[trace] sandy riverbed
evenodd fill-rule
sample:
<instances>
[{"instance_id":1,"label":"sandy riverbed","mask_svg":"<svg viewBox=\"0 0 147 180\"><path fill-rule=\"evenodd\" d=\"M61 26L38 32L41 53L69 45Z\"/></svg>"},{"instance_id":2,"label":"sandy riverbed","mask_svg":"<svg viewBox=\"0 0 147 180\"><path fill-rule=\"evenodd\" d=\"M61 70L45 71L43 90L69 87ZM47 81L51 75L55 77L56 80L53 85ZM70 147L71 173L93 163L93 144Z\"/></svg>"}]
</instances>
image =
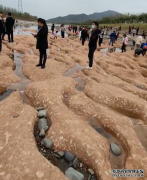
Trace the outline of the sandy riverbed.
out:
<instances>
[{"instance_id":1,"label":"sandy riverbed","mask_svg":"<svg viewBox=\"0 0 147 180\"><path fill-rule=\"evenodd\" d=\"M0 57L0 92L5 91L5 88L9 86L13 83L18 83L22 80L13 71L15 66L14 61L8 56L12 55L11 49L25 55L22 57L23 65L22 73L31 81L26 87L25 93L32 104L31 106L24 103L19 91L14 92L0 103L0 150L1 154L0 159L0 179L4 180L13 179L18 180L22 179L33 180L39 178L43 180L58 180L66 180L65 176L39 153L35 143L33 132L34 125L37 119L35 107L43 106L47 109L48 115L52 122L52 126L46 135L52 139L56 150L64 151L69 150L88 166L92 168L100 179L105 180L112 180L112 170L115 166L115 162L111 161L109 143L108 139L96 131L86 119L94 118L101 127L116 138L124 150L126 155L124 161L123 168L130 169L143 169L145 178L122 178L132 180L147 179L147 82L147 56L133 57L133 51L130 50L125 53L115 52L111 53L103 52L98 48L94 56L94 63L93 70L88 70L84 68L88 65L88 42L83 46L78 38L70 37L62 40L59 36L56 41L49 35L49 50L48 57L45 70L35 66L39 60L39 54L35 47L36 45L36 39L28 35L15 35L15 43L8 44L4 41L2 54ZM107 38L102 46L103 49L108 48L108 41ZM82 83L82 90L78 91L77 82ZM121 41L114 44L118 49L121 45ZM20 115L16 119L12 116L16 114ZM64 74L69 71L68 75ZM79 77L79 81L75 80Z\"/></svg>"}]
</instances>

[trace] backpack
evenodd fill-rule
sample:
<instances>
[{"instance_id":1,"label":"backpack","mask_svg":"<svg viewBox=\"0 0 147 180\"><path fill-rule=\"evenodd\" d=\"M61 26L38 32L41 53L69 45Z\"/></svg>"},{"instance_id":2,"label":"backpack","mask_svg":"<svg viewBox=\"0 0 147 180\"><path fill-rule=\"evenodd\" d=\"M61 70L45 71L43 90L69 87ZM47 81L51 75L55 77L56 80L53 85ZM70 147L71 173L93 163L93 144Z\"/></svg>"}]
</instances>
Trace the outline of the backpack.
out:
<instances>
[{"instance_id":1,"label":"backpack","mask_svg":"<svg viewBox=\"0 0 147 180\"><path fill-rule=\"evenodd\" d=\"M146 45L142 48L145 49L147 50L147 45Z\"/></svg>"}]
</instances>

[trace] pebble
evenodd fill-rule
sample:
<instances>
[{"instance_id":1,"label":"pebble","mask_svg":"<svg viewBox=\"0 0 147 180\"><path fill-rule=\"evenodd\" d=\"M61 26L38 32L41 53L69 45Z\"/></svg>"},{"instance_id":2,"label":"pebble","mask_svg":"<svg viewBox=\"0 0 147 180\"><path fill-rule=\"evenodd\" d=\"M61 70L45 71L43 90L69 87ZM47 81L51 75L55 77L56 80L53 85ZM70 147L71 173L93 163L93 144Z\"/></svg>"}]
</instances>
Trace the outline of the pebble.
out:
<instances>
[{"instance_id":1,"label":"pebble","mask_svg":"<svg viewBox=\"0 0 147 180\"><path fill-rule=\"evenodd\" d=\"M47 110L42 110L38 112L38 118L46 118L47 116Z\"/></svg>"},{"instance_id":2,"label":"pebble","mask_svg":"<svg viewBox=\"0 0 147 180\"><path fill-rule=\"evenodd\" d=\"M37 107L36 110L39 111L44 110L44 107Z\"/></svg>"},{"instance_id":3,"label":"pebble","mask_svg":"<svg viewBox=\"0 0 147 180\"><path fill-rule=\"evenodd\" d=\"M73 162L74 158L75 158L73 154L71 152L67 151L65 153L65 160L70 163L71 162Z\"/></svg>"},{"instance_id":4,"label":"pebble","mask_svg":"<svg viewBox=\"0 0 147 180\"><path fill-rule=\"evenodd\" d=\"M68 168L65 172L65 176L70 180L84 180L84 175L82 174L70 167L71 168Z\"/></svg>"},{"instance_id":5,"label":"pebble","mask_svg":"<svg viewBox=\"0 0 147 180\"><path fill-rule=\"evenodd\" d=\"M92 169L88 169L88 172L92 175L94 175L94 171Z\"/></svg>"},{"instance_id":6,"label":"pebble","mask_svg":"<svg viewBox=\"0 0 147 180\"><path fill-rule=\"evenodd\" d=\"M44 138L41 142L42 146L43 145L48 149L52 148L53 144L52 140L50 139Z\"/></svg>"},{"instance_id":7,"label":"pebble","mask_svg":"<svg viewBox=\"0 0 147 180\"><path fill-rule=\"evenodd\" d=\"M58 151L58 155L61 157L65 156L64 155L64 152L60 151L59 153Z\"/></svg>"},{"instance_id":8,"label":"pebble","mask_svg":"<svg viewBox=\"0 0 147 180\"><path fill-rule=\"evenodd\" d=\"M58 159L60 159L60 155L56 154L55 153L55 157Z\"/></svg>"},{"instance_id":9,"label":"pebble","mask_svg":"<svg viewBox=\"0 0 147 180\"><path fill-rule=\"evenodd\" d=\"M121 150L119 146L117 144L111 143L110 146L112 152L116 155L120 155L121 154Z\"/></svg>"},{"instance_id":10,"label":"pebble","mask_svg":"<svg viewBox=\"0 0 147 180\"><path fill-rule=\"evenodd\" d=\"M76 169L78 165L79 162L77 158L75 158L72 164L72 166Z\"/></svg>"},{"instance_id":11,"label":"pebble","mask_svg":"<svg viewBox=\"0 0 147 180\"><path fill-rule=\"evenodd\" d=\"M45 131L47 131L49 127L48 126L47 119L43 118L41 119L40 119L38 123L38 127L40 131L39 137L40 136L42 136L40 137L45 136Z\"/></svg>"}]
</instances>

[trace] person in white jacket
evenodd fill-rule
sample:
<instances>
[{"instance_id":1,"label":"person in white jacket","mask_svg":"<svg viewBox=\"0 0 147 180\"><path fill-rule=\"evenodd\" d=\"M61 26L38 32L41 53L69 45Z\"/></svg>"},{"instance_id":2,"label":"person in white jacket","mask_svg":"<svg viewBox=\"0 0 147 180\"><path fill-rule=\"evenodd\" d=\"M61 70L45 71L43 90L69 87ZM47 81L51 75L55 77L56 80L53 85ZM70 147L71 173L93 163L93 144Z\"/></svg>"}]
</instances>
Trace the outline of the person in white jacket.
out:
<instances>
[{"instance_id":1,"label":"person in white jacket","mask_svg":"<svg viewBox=\"0 0 147 180\"><path fill-rule=\"evenodd\" d=\"M143 42L143 37L142 36L138 36L135 41L136 47L135 45L136 49L140 48L140 47Z\"/></svg>"},{"instance_id":2,"label":"person in white jacket","mask_svg":"<svg viewBox=\"0 0 147 180\"><path fill-rule=\"evenodd\" d=\"M126 52L126 47L128 43L128 38L125 33L123 36L123 42L122 49L122 53L125 52Z\"/></svg>"}]
</instances>

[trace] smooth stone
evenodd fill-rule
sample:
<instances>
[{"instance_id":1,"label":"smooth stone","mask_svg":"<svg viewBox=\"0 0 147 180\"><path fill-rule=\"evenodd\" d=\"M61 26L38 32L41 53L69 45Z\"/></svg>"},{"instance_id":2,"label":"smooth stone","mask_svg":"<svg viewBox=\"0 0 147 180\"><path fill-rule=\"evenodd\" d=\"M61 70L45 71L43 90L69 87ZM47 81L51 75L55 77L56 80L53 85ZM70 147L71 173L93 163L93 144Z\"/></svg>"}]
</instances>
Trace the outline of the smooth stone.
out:
<instances>
[{"instance_id":1,"label":"smooth stone","mask_svg":"<svg viewBox=\"0 0 147 180\"><path fill-rule=\"evenodd\" d=\"M48 149L52 148L53 144L52 140L50 139L44 138L41 142L42 146L43 145Z\"/></svg>"},{"instance_id":2,"label":"smooth stone","mask_svg":"<svg viewBox=\"0 0 147 180\"><path fill-rule=\"evenodd\" d=\"M41 119L39 119L38 126L38 127L40 131L39 137L40 136L42 137L45 136L45 131L47 131L49 127L48 128L48 124L47 119L43 118Z\"/></svg>"},{"instance_id":3,"label":"smooth stone","mask_svg":"<svg viewBox=\"0 0 147 180\"><path fill-rule=\"evenodd\" d=\"M47 110L42 110L38 112L38 118L46 118L47 116Z\"/></svg>"},{"instance_id":4,"label":"smooth stone","mask_svg":"<svg viewBox=\"0 0 147 180\"><path fill-rule=\"evenodd\" d=\"M58 159L62 158L59 156L61 155L56 154L55 153L55 157Z\"/></svg>"},{"instance_id":5,"label":"smooth stone","mask_svg":"<svg viewBox=\"0 0 147 180\"><path fill-rule=\"evenodd\" d=\"M78 165L79 161L77 158L75 158L72 164L72 166L76 169Z\"/></svg>"},{"instance_id":6,"label":"smooth stone","mask_svg":"<svg viewBox=\"0 0 147 180\"><path fill-rule=\"evenodd\" d=\"M120 155L121 154L121 150L119 146L113 143L111 143L110 146L112 152L116 155Z\"/></svg>"},{"instance_id":7,"label":"smooth stone","mask_svg":"<svg viewBox=\"0 0 147 180\"><path fill-rule=\"evenodd\" d=\"M65 171L65 176L70 180L84 180L84 175L80 173L72 168L70 168Z\"/></svg>"},{"instance_id":8,"label":"smooth stone","mask_svg":"<svg viewBox=\"0 0 147 180\"><path fill-rule=\"evenodd\" d=\"M67 151L65 153L65 160L69 162L69 163L72 162L73 162L74 158L75 158L73 154L71 152Z\"/></svg>"},{"instance_id":9,"label":"smooth stone","mask_svg":"<svg viewBox=\"0 0 147 180\"><path fill-rule=\"evenodd\" d=\"M94 175L94 171L92 169L88 169L88 172L92 175Z\"/></svg>"},{"instance_id":10,"label":"smooth stone","mask_svg":"<svg viewBox=\"0 0 147 180\"><path fill-rule=\"evenodd\" d=\"M44 107L37 107L36 110L39 111L44 110Z\"/></svg>"},{"instance_id":11,"label":"smooth stone","mask_svg":"<svg viewBox=\"0 0 147 180\"><path fill-rule=\"evenodd\" d=\"M58 155L61 157L63 157L65 153L61 151L57 153L59 154Z\"/></svg>"}]
</instances>

